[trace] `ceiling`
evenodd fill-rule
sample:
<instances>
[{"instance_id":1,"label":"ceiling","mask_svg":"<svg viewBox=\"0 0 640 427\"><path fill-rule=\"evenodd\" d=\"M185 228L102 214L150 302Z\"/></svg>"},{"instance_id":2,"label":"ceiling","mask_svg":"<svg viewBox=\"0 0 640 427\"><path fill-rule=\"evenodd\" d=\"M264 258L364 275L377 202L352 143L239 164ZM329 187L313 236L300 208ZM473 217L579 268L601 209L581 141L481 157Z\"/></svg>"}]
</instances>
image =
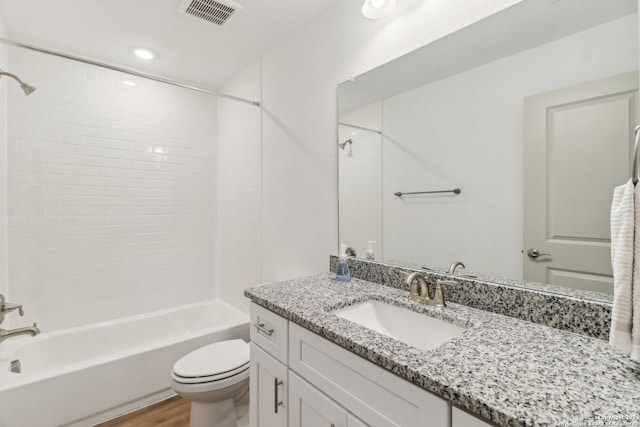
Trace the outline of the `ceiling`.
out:
<instances>
[{"instance_id":1,"label":"ceiling","mask_svg":"<svg viewBox=\"0 0 640 427\"><path fill-rule=\"evenodd\" d=\"M245 67L260 57L271 47L328 7L334 0L233 0L242 6L225 24L219 26L177 12L180 0L0 0L0 14L4 19L9 39L16 41L124 67L213 89L218 88ZM131 53L131 49L138 46L148 48L156 53L157 57L148 61L140 60Z\"/></svg>"}]
</instances>

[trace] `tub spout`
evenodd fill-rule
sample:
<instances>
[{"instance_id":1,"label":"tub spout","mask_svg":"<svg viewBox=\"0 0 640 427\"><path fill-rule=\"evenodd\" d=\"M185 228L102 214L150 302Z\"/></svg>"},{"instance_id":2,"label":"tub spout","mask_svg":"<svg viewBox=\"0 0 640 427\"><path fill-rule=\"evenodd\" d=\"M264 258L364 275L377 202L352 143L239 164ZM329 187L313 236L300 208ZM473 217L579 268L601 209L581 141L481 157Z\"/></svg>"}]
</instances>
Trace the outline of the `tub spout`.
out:
<instances>
[{"instance_id":1,"label":"tub spout","mask_svg":"<svg viewBox=\"0 0 640 427\"><path fill-rule=\"evenodd\" d=\"M13 337L23 335L27 335L34 336L40 333L40 331L35 322L32 327L19 328L15 329L9 330L0 329L0 342Z\"/></svg>"}]
</instances>

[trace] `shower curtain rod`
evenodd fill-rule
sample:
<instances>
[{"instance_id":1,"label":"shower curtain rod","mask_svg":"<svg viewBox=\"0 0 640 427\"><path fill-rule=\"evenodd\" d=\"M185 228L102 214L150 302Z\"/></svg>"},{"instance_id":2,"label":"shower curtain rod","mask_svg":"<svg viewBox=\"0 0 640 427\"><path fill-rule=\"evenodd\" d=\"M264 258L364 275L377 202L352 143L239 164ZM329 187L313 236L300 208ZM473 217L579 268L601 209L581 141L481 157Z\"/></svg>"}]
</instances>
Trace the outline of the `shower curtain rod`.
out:
<instances>
[{"instance_id":1,"label":"shower curtain rod","mask_svg":"<svg viewBox=\"0 0 640 427\"><path fill-rule=\"evenodd\" d=\"M256 106L260 106L260 102L254 100L250 100L219 92L205 89L183 83L173 80L125 68L107 64L92 60L39 47L34 46L4 38L0 38L0 43L19 47L51 55L68 59L79 62L128 74L187 89L249 104Z\"/></svg>"},{"instance_id":2,"label":"shower curtain rod","mask_svg":"<svg viewBox=\"0 0 640 427\"><path fill-rule=\"evenodd\" d=\"M339 125L341 125L349 127L367 131L375 133L382 135L382 131L377 130L369 128L351 124L344 122L338 122Z\"/></svg>"}]
</instances>

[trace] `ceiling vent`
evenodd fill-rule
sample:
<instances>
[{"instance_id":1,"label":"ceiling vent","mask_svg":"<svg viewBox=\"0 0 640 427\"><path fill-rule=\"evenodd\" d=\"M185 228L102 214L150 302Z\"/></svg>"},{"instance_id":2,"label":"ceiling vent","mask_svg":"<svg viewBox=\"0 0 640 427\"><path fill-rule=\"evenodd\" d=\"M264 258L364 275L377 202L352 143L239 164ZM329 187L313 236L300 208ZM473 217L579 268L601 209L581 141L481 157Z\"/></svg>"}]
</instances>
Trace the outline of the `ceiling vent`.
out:
<instances>
[{"instance_id":1,"label":"ceiling vent","mask_svg":"<svg viewBox=\"0 0 640 427\"><path fill-rule=\"evenodd\" d=\"M242 8L243 6L229 0L220 1L212 0L182 0L178 8L178 11L192 17L220 26L226 23L233 14Z\"/></svg>"}]
</instances>

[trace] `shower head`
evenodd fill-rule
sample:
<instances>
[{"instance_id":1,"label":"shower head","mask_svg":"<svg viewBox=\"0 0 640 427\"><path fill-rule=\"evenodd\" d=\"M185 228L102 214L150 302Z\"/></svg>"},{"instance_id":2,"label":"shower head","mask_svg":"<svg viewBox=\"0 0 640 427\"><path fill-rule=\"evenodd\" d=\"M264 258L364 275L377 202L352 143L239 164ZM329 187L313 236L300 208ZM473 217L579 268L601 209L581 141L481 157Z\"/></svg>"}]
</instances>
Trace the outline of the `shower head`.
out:
<instances>
[{"instance_id":1,"label":"shower head","mask_svg":"<svg viewBox=\"0 0 640 427\"><path fill-rule=\"evenodd\" d=\"M30 85L25 83L19 78L14 74L10 73L0 70L0 77L4 75L5 76L9 77L17 81L20 85L25 94L25 95L29 95L34 92L36 88Z\"/></svg>"},{"instance_id":2,"label":"shower head","mask_svg":"<svg viewBox=\"0 0 640 427\"><path fill-rule=\"evenodd\" d=\"M344 150L347 144L352 144L353 142L351 138L339 144L340 149Z\"/></svg>"},{"instance_id":3,"label":"shower head","mask_svg":"<svg viewBox=\"0 0 640 427\"><path fill-rule=\"evenodd\" d=\"M36 90L36 88L28 84L24 83L23 82L20 86L26 95L30 95L32 93Z\"/></svg>"}]
</instances>

